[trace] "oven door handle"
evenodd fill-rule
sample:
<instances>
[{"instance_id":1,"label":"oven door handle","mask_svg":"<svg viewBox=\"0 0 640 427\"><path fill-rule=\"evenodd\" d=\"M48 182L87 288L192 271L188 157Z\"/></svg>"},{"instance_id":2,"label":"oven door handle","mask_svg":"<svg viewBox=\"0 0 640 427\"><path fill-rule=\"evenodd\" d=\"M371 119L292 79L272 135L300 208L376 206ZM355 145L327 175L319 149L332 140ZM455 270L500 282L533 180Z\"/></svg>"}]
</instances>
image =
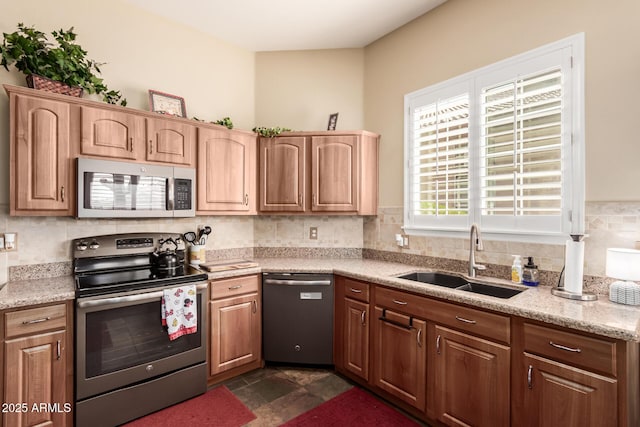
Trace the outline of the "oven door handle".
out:
<instances>
[{"instance_id":1,"label":"oven door handle","mask_svg":"<svg viewBox=\"0 0 640 427\"><path fill-rule=\"evenodd\" d=\"M86 308L113 305L132 302L152 301L161 298L165 292L161 291L157 291L145 293L114 297L84 300L82 301L78 300L76 305L80 308ZM206 282L195 285L197 290L201 290L206 289L208 284Z\"/></svg>"}]
</instances>

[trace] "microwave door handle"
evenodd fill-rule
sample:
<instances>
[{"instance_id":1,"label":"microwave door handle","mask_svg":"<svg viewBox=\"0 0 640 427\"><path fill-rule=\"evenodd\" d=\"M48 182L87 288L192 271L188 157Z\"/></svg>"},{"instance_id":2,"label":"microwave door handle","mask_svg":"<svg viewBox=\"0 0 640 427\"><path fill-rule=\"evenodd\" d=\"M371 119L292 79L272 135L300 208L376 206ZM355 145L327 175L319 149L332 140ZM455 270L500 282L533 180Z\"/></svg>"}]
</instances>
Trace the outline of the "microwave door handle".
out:
<instances>
[{"instance_id":1,"label":"microwave door handle","mask_svg":"<svg viewBox=\"0 0 640 427\"><path fill-rule=\"evenodd\" d=\"M168 211L172 211L174 210L175 202L175 178L167 178L167 207L166 207Z\"/></svg>"}]
</instances>

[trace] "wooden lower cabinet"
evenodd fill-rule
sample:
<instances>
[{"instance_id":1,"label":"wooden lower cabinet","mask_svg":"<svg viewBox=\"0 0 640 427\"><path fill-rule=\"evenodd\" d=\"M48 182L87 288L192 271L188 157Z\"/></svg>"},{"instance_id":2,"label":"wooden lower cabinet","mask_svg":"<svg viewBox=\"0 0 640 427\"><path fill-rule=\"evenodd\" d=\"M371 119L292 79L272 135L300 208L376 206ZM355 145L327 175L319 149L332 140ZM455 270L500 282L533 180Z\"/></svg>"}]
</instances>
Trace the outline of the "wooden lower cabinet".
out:
<instances>
[{"instance_id":1,"label":"wooden lower cabinet","mask_svg":"<svg viewBox=\"0 0 640 427\"><path fill-rule=\"evenodd\" d=\"M374 357L373 382L375 386L419 410L424 412L426 403L426 368L427 364L426 337L426 322L391 310L376 306L374 315L375 321L373 347Z\"/></svg>"},{"instance_id":2,"label":"wooden lower cabinet","mask_svg":"<svg viewBox=\"0 0 640 427\"><path fill-rule=\"evenodd\" d=\"M435 410L439 421L449 426L485 426L490 427L509 426L510 418L510 348L484 339L436 325L434 351L430 360L435 366L435 385L434 390Z\"/></svg>"},{"instance_id":3,"label":"wooden lower cabinet","mask_svg":"<svg viewBox=\"0 0 640 427\"><path fill-rule=\"evenodd\" d=\"M343 299L344 311L344 336L343 345L344 369L366 381L369 379L369 337L370 313L369 304L347 298Z\"/></svg>"},{"instance_id":4,"label":"wooden lower cabinet","mask_svg":"<svg viewBox=\"0 0 640 427\"><path fill-rule=\"evenodd\" d=\"M210 282L212 299L209 304L210 328L209 353L209 383L214 383L218 381L261 366L261 349L262 345L261 334L261 300L259 275L255 275Z\"/></svg>"},{"instance_id":5,"label":"wooden lower cabinet","mask_svg":"<svg viewBox=\"0 0 640 427\"><path fill-rule=\"evenodd\" d=\"M615 426L619 425L617 414L618 405L617 392L617 380L573 367L537 356L524 353L523 367L527 374L526 390L524 390L523 414L514 421L514 425L525 426L574 426L578 427Z\"/></svg>"},{"instance_id":6,"label":"wooden lower cabinet","mask_svg":"<svg viewBox=\"0 0 640 427\"><path fill-rule=\"evenodd\" d=\"M66 330L72 325L71 305L66 304L54 305L7 312L2 315L5 329L3 375L3 423L4 427L15 426L32 426L45 427L71 426L73 420L72 409L73 404L71 367L73 362L72 350L72 334Z\"/></svg>"}]
</instances>

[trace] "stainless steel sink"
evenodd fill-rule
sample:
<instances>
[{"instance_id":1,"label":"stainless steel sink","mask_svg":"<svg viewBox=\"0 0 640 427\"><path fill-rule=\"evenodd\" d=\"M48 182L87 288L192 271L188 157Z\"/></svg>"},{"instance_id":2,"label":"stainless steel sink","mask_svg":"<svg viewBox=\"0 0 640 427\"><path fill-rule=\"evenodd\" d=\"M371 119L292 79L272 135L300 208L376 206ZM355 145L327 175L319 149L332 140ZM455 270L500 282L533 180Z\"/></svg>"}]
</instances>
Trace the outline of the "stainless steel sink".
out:
<instances>
[{"instance_id":1,"label":"stainless steel sink","mask_svg":"<svg viewBox=\"0 0 640 427\"><path fill-rule=\"evenodd\" d=\"M408 274L397 277L418 282L432 284L449 288L457 288L468 283L468 281L462 277L445 273L435 272L416 272Z\"/></svg>"},{"instance_id":2,"label":"stainless steel sink","mask_svg":"<svg viewBox=\"0 0 640 427\"><path fill-rule=\"evenodd\" d=\"M511 298L527 289L519 289L491 284L481 283L475 280L471 281L459 275L437 272L414 272L407 274L396 276L399 278L440 286L457 290L490 296L505 299Z\"/></svg>"}]
</instances>

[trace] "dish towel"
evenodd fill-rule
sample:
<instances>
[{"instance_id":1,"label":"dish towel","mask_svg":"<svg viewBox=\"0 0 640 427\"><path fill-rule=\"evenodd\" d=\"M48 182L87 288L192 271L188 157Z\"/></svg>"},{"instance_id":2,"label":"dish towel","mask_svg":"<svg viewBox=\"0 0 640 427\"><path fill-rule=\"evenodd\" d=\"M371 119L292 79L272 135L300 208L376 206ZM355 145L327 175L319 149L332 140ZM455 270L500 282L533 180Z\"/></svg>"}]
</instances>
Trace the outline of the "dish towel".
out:
<instances>
[{"instance_id":1,"label":"dish towel","mask_svg":"<svg viewBox=\"0 0 640 427\"><path fill-rule=\"evenodd\" d=\"M161 304L162 318L162 324L167 326L168 330L169 339L174 340L181 336L197 332L197 316L196 287L194 284L185 286L164 290Z\"/></svg>"}]
</instances>

